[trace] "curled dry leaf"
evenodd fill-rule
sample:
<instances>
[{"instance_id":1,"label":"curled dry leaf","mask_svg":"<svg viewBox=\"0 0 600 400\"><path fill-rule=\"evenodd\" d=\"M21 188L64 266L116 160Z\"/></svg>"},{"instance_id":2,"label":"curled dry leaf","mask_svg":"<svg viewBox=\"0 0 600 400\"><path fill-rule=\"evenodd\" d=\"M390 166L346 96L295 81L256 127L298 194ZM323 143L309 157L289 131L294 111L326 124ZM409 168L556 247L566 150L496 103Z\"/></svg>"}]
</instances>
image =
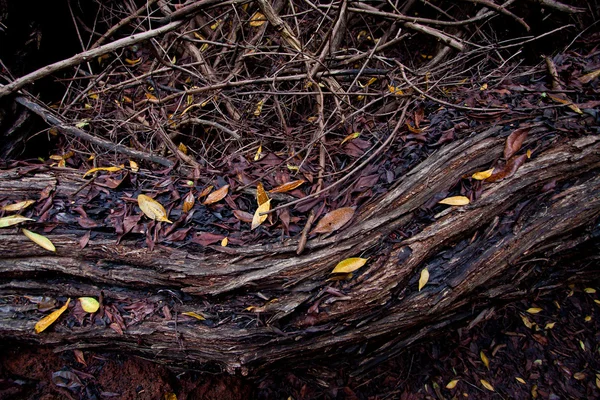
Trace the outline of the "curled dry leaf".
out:
<instances>
[{"instance_id":1,"label":"curled dry leaf","mask_svg":"<svg viewBox=\"0 0 600 400\"><path fill-rule=\"evenodd\" d=\"M494 168L483 171L474 173L472 176L473 179L478 180L484 180L490 177L493 174Z\"/></svg>"},{"instance_id":2,"label":"curled dry leaf","mask_svg":"<svg viewBox=\"0 0 600 400\"><path fill-rule=\"evenodd\" d=\"M332 270L331 274L347 274L357 270L363 266L364 266L368 259L355 257L356 258L349 258L342 261L337 264L336 267Z\"/></svg>"},{"instance_id":3,"label":"curled dry leaf","mask_svg":"<svg viewBox=\"0 0 600 400\"><path fill-rule=\"evenodd\" d=\"M510 134L507 139L505 144L504 153L504 158L507 160L515 154L521 149L523 143L526 138L528 133L532 128L520 128L522 129L517 129Z\"/></svg>"},{"instance_id":4,"label":"curled dry leaf","mask_svg":"<svg viewBox=\"0 0 600 400\"><path fill-rule=\"evenodd\" d=\"M81 297L78 299L80 303L83 310L88 313L94 313L98 311L99 307L100 306L98 301L94 298L90 297Z\"/></svg>"},{"instance_id":5,"label":"curled dry leaf","mask_svg":"<svg viewBox=\"0 0 600 400\"><path fill-rule=\"evenodd\" d=\"M443 204L455 206L460 206L467 205L471 202L470 201L466 196L454 196L443 199L437 203L442 204Z\"/></svg>"},{"instance_id":6,"label":"curled dry leaf","mask_svg":"<svg viewBox=\"0 0 600 400\"><path fill-rule=\"evenodd\" d=\"M228 193L229 185L224 185L224 186L215 191L211 193L207 197L203 203L205 205L209 205L217 202L223 199Z\"/></svg>"},{"instance_id":7,"label":"curled dry leaf","mask_svg":"<svg viewBox=\"0 0 600 400\"><path fill-rule=\"evenodd\" d=\"M46 316L37 322L34 328L36 333L40 333L46 329L56 321L64 312L67 309L71 299L69 298L65 304L59 309Z\"/></svg>"},{"instance_id":8,"label":"curled dry leaf","mask_svg":"<svg viewBox=\"0 0 600 400\"><path fill-rule=\"evenodd\" d=\"M262 184L263 183L258 182L257 187L257 191L256 195L257 199L257 205L260 206L270 200L269 199L269 198Z\"/></svg>"},{"instance_id":9,"label":"curled dry leaf","mask_svg":"<svg viewBox=\"0 0 600 400\"><path fill-rule=\"evenodd\" d=\"M421 272L418 284L418 290L420 291L427 283L429 279L429 272L427 268L424 268Z\"/></svg>"},{"instance_id":10,"label":"curled dry leaf","mask_svg":"<svg viewBox=\"0 0 600 400\"><path fill-rule=\"evenodd\" d=\"M54 252L56 251L55 247L51 241L47 238L44 236L30 231L24 228L22 230L26 237L27 237L35 243L39 245L41 247L47 250Z\"/></svg>"},{"instance_id":11,"label":"curled dry leaf","mask_svg":"<svg viewBox=\"0 0 600 400\"><path fill-rule=\"evenodd\" d=\"M101 167L93 168L87 171L83 176L84 178L88 175L99 171L116 172L120 171L122 168L120 167L115 166L111 167Z\"/></svg>"},{"instance_id":12,"label":"curled dry leaf","mask_svg":"<svg viewBox=\"0 0 600 400\"><path fill-rule=\"evenodd\" d=\"M33 219L22 216L17 214L18 215L13 215L0 218L0 228L3 228L18 224L27 221L33 221Z\"/></svg>"},{"instance_id":13,"label":"curled dry leaf","mask_svg":"<svg viewBox=\"0 0 600 400\"><path fill-rule=\"evenodd\" d=\"M270 211L270 204L271 200L269 200L259 206L256 211L253 217L252 221L251 230L255 229L259 226L266 220L268 216L267 214L263 215L259 214L264 213Z\"/></svg>"},{"instance_id":14,"label":"curled dry leaf","mask_svg":"<svg viewBox=\"0 0 600 400\"><path fill-rule=\"evenodd\" d=\"M137 199L138 200L138 204L143 213L149 218L154 220L163 222L172 223L167 217L167 214L165 209L160 203L146 195L140 194Z\"/></svg>"},{"instance_id":15,"label":"curled dry leaf","mask_svg":"<svg viewBox=\"0 0 600 400\"><path fill-rule=\"evenodd\" d=\"M185 197L182 209L183 209L183 212L186 213L190 211L193 207L195 203L195 198L192 192L190 191L186 197Z\"/></svg>"},{"instance_id":16,"label":"curled dry leaf","mask_svg":"<svg viewBox=\"0 0 600 400\"><path fill-rule=\"evenodd\" d=\"M25 200L19 202L4 206L2 209L3 211L10 212L20 211L26 208L35 203L35 200Z\"/></svg>"},{"instance_id":17,"label":"curled dry leaf","mask_svg":"<svg viewBox=\"0 0 600 400\"><path fill-rule=\"evenodd\" d=\"M268 192L273 193L283 193L288 192L297 188L306 182L303 180L297 180L278 186Z\"/></svg>"},{"instance_id":18,"label":"curled dry leaf","mask_svg":"<svg viewBox=\"0 0 600 400\"><path fill-rule=\"evenodd\" d=\"M460 381L457 379L453 379L455 380L451 380L446 386L447 389L451 389L455 388L457 384Z\"/></svg>"},{"instance_id":19,"label":"curled dry leaf","mask_svg":"<svg viewBox=\"0 0 600 400\"><path fill-rule=\"evenodd\" d=\"M342 227L351 220L354 215L356 207L344 207L332 211L323 216L317 225L312 231L311 234L318 233L330 233L336 231Z\"/></svg>"}]
</instances>

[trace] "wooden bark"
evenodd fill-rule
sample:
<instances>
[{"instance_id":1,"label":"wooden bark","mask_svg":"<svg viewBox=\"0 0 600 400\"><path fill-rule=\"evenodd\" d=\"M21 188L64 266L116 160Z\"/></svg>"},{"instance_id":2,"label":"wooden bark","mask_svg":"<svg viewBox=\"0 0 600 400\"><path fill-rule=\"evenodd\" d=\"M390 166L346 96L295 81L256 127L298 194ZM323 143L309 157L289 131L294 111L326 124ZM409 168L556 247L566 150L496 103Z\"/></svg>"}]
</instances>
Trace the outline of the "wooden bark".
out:
<instances>
[{"instance_id":1,"label":"wooden bark","mask_svg":"<svg viewBox=\"0 0 600 400\"><path fill-rule=\"evenodd\" d=\"M600 215L600 137L562 138L536 127L527 140L549 142L545 149L528 161L511 177L495 183L485 183L481 196L469 206L453 208L426 223L417 214L440 193L444 193L463 177L485 168L501 155L506 138L497 127L446 146L400 178L387 194L360 208L352 225L330 237L309 240L304 255L296 256L296 242L220 248L197 253L160 245L150 252L141 239L130 236L116 245L116 235L105 229L82 250L78 244L86 230L62 232L59 227L47 235L57 247L56 255L47 253L14 229L0 230L0 338L52 346L59 350L89 348L130 351L176 366L198 363L216 363L230 372L306 358L352 355L365 368L392 355L409 344L453 322L487 315L495 302L521 297L534 290L573 279L588 279L598 275L598 219ZM98 296L102 290L106 304L147 304L153 312L141 319L121 308L127 327L122 335L102 324L58 323L46 332L35 334L32 326L43 315L14 301L14 296ZM66 216L76 214L68 206L84 183L79 172L62 169L28 172L16 168L0 171L0 198L19 200L35 197L50 185ZM339 260L367 253L371 260L351 281L339 283L328 282L329 273ZM208 317L206 322L182 321L179 312L196 311ZM428 284L420 291L416 290L420 272L426 266L431 274ZM393 233L410 227L415 233L401 241L389 239ZM167 319L161 310L167 305L174 317ZM544 192L543 187L556 180L556 189ZM260 307L260 313L245 310L250 306ZM257 293L272 301L260 300Z\"/></svg>"}]
</instances>

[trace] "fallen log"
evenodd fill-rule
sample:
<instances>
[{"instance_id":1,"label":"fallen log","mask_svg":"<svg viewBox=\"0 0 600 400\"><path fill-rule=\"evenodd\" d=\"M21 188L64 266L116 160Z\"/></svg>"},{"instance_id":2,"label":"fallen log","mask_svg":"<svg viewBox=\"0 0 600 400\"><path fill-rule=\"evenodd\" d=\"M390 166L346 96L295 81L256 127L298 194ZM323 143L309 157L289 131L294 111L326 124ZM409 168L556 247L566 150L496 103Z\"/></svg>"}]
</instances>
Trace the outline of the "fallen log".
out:
<instances>
[{"instance_id":1,"label":"fallen log","mask_svg":"<svg viewBox=\"0 0 600 400\"><path fill-rule=\"evenodd\" d=\"M296 256L296 241L238 247L176 248L160 243L151 252L143 243L143 235L127 234L119 243L114 231L104 226L90 229L95 233L82 249L79 243L88 230L75 227L77 198L85 196L86 182L76 170L20 167L0 171L0 198L16 201L53 192L52 202L64 224L56 224L52 232L44 233L57 247L55 255L35 245L16 229L0 230L0 337L5 340L53 346L57 351L88 348L127 351L180 367L212 362L231 372L303 359L311 360L345 354L361 362L363 369L388 358L409 344L452 323L469 321L499 302L522 297L547 286L597 277L600 205L600 137L593 135L567 139L542 128L532 129L527 140L548 143L513 175L496 183L484 183L476 201L464 207L447 209L434 217L421 217L422 211L464 177L485 167L502 154L506 137L495 127L444 147L399 179L388 193L359 208L354 223L333 236L308 240L304 255ZM98 296L103 306L94 317L86 317L73 308L50 329L37 335L32 328L43 315L29 300L43 296L58 298L62 304L67 297ZM361 255L370 261L350 281L328 282L330 272L340 260ZM419 291L417 287L421 271L426 268L430 274L428 284ZM204 322L181 314L191 311L204 316Z\"/></svg>"}]
</instances>

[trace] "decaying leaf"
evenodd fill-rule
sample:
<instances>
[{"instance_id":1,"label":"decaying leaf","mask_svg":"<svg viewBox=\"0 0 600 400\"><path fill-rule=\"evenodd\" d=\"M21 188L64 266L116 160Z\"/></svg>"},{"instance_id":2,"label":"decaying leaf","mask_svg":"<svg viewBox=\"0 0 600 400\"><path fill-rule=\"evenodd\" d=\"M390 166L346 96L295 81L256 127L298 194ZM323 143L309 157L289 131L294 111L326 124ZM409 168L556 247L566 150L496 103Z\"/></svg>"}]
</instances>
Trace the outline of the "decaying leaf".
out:
<instances>
[{"instance_id":1,"label":"decaying leaf","mask_svg":"<svg viewBox=\"0 0 600 400\"><path fill-rule=\"evenodd\" d=\"M496 169L494 173L486 180L489 182L494 182L510 177L515 174L518 169L524 164L527 158L526 154L521 155L515 155L510 158L506 163L504 167L498 170Z\"/></svg>"},{"instance_id":2,"label":"decaying leaf","mask_svg":"<svg viewBox=\"0 0 600 400\"><path fill-rule=\"evenodd\" d=\"M243 222L251 223L253 219L253 215L250 213L240 210L233 210L233 213L236 218Z\"/></svg>"},{"instance_id":3,"label":"decaying leaf","mask_svg":"<svg viewBox=\"0 0 600 400\"><path fill-rule=\"evenodd\" d=\"M184 315L195 318L201 321L206 319L203 316L197 313L193 312L183 312L182 315Z\"/></svg>"},{"instance_id":4,"label":"decaying leaf","mask_svg":"<svg viewBox=\"0 0 600 400\"><path fill-rule=\"evenodd\" d=\"M29 218L16 214L17 215L13 215L0 218L0 228L3 228L18 224L27 221L33 221L33 219Z\"/></svg>"},{"instance_id":5,"label":"decaying leaf","mask_svg":"<svg viewBox=\"0 0 600 400\"><path fill-rule=\"evenodd\" d=\"M355 132L348 135L344 138L340 144L341 145L342 145L347 142L357 138L360 136L360 132Z\"/></svg>"},{"instance_id":6,"label":"decaying leaf","mask_svg":"<svg viewBox=\"0 0 600 400\"><path fill-rule=\"evenodd\" d=\"M495 169L492 169L494 168L483 171L474 173L472 176L473 179L478 180L484 180L490 177Z\"/></svg>"},{"instance_id":7,"label":"decaying leaf","mask_svg":"<svg viewBox=\"0 0 600 400\"><path fill-rule=\"evenodd\" d=\"M271 200L269 200L259 206L256 211L253 217L251 226L251 230L255 229L259 226L266 220L268 216L267 214L263 215L259 214L264 213L270 211L270 204Z\"/></svg>"},{"instance_id":8,"label":"decaying leaf","mask_svg":"<svg viewBox=\"0 0 600 400\"><path fill-rule=\"evenodd\" d=\"M210 185L208 186L202 190L202 191L198 196L198 198L201 198L206 196L212 191L213 187L214 186Z\"/></svg>"},{"instance_id":9,"label":"decaying leaf","mask_svg":"<svg viewBox=\"0 0 600 400\"><path fill-rule=\"evenodd\" d=\"M257 195L256 193L257 201L257 205L260 206L270 200L269 199L269 198L262 184L263 183L258 182L257 185Z\"/></svg>"},{"instance_id":10,"label":"decaying leaf","mask_svg":"<svg viewBox=\"0 0 600 400\"><path fill-rule=\"evenodd\" d=\"M217 190L209 194L203 203L205 205L209 205L217 202L223 199L228 193L229 185L225 185L223 186Z\"/></svg>"},{"instance_id":11,"label":"decaying leaf","mask_svg":"<svg viewBox=\"0 0 600 400\"><path fill-rule=\"evenodd\" d=\"M555 102L562 104L567 105L569 109L579 114L583 114L582 110L575 104L569 99L564 99L560 97L549 94L547 96Z\"/></svg>"},{"instance_id":12,"label":"decaying leaf","mask_svg":"<svg viewBox=\"0 0 600 400\"><path fill-rule=\"evenodd\" d=\"M487 381L483 379L481 379L480 382L484 388L485 388L490 391L495 391L494 387Z\"/></svg>"},{"instance_id":13,"label":"decaying leaf","mask_svg":"<svg viewBox=\"0 0 600 400\"><path fill-rule=\"evenodd\" d=\"M517 129L510 134L507 139L505 144L504 153L504 158L507 160L520 150L525 139L526 139L528 132L532 129L528 127L529 128L523 128Z\"/></svg>"},{"instance_id":14,"label":"decaying leaf","mask_svg":"<svg viewBox=\"0 0 600 400\"><path fill-rule=\"evenodd\" d=\"M271 193L283 193L288 192L297 188L306 182L303 180L296 180L291 182L283 184L269 191Z\"/></svg>"},{"instance_id":15,"label":"decaying leaf","mask_svg":"<svg viewBox=\"0 0 600 400\"><path fill-rule=\"evenodd\" d=\"M332 271L331 274L345 274L350 273L357 270L363 266L364 266L368 259L356 257L354 258L350 258L340 261Z\"/></svg>"},{"instance_id":16,"label":"decaying leaf","mask_svg":"<svg viewBox=\"0 0 600 400\"><path fill-rule=\"evenodd\" d=\"M137 199L138 200L138 204L143 213L150 219L163 222L172 223L167 217L167 213L164 207L160 203L146 195L140 194Z\"/></svg>"},{"instance_id":17,"label":"decaying leaf","mask_svg":"<svg viewBox=\"0 0 600 400\"><path fill-rule=\"evenodd\" d=\"M459 379L453 379L455 380L451 380L445 387L448 389L454 389L459 381Z\"/></svg>"},{"instance_id":18,"label":"decaying leaf","mask_svg":"<svg viewBox=\"0 0 600 400\"><path fill-rule=\"evenodd\" d=\"M590 82L600 76L600 69L593 71L586 74L578 78L578 79L580 82L585 84Z\"/></svg>"},{"instance_id":19,"label":"decaying leaf","mask_svg":"<svg viewBox=\"0 0 600 400\"><path fill-rule=\"evenodd\" d=\"M185 197L182 209L184 213L186 213L190 211L193 207L195 203L195 198L192 192L190 191Z\"/></svg>"},{"instance_id":20,"label":"decaying leaf","mask_svg":"<svg viewBox=\"0 0 600 400\"><path fill-rule=\"evenodd\" d=\"M527 313L532 314L536 314L542 311L542 309L541 308L537 308L533 307L534 308L530 308L526 310Z\"/></svg>"},{"instance_id":21,"label":"decaying leaf","mask_svg":"<svg viewBox=\"0 0 600 400\"><path fill-rule=\"evenodd\" d=\"M462 206L467 205L471 202L470 201L466 196L454 196L443 199L437 203L441 204L456 206Z\"/></svg>"},{"instance_id":22,"label":"decaying leaf","mask_svg":"<svg viewBox=\"0 0 600 400\"><path fill-rule=\"evenodd\" d=\"M49 239L44 236L30 231L24 228L22 230L26 237L27 237L35 243L39 245L41 247L47 250L54 252L56 251L55 247Z\"/></svg>"},{"instance_id":23,"label":"decaying leaf","mask_svg":"<svg viewBox=\"0 0 600 400\"><path fill-rule=\"evenodd\" d=\"M88 313L94 313L98 311L100 305L98 301L94 298L90 297L81 297L78 299L80 303L83 310Z\"/></svg>"},{"instance_id":24,"label":"decaying leaf","mask_svg":"<svg viewBox=\"0 0 600 400\"><path fill-rule=\"evenodd\" d=\"M323 216L317 225L312 231L311 234L318 233L330 233L336 231L342 227L351 220L354 215L356 207L344 207L332 211Z\"/></svg>"},{"instance_id":25,"label":"decaying leaf","mask_svg":"<svg viewBox=\"0 0 600 400\"><path fill-rule=\"evenodd\" d=\"M480 351L480 357L482 361L488 370L489 370L489 363L490 363L488 358L483 351Z\"/></svg>"},{"instance_id":26,"label":"decaying leaf","mask_svg":"<svg viewBox=\"0 0 600 400\"><path fill-rule=\"evenodd\" d=\"M253 27L259 27L263 25L266 21L266 17L260 12L256 11L251 17L250 20L249 25Z\"/></svg>"},{"instance_id":27,"label":"decaying leaf","mask_svg":"<svg viewBox=\"0 0 600 400\"><path fill-rule=\"evenodd\" d=\"M116 172L120 171L122 169L121 167L113 166L111 167L101 167L93 168L87 171L83 176L85 178L86 176L99 171Z\"/></svg>"},{"instance_id":28,"label":"decaying leaf","mask_svg":"<svg viewBox=\"0 0 600 400\"><path fill-rule=\"evenodd\" d=\"M421 271L418 284L418 288L419 292L427 283L429 278L429 272L427 268L425 268Z\"/></svg>"},{"instance_id":29,"label":"decaying leaf","mask_svg":"<svg viewBox=\"0 0 600 400\"><path fill-rule=\"evenodd\" d=\"M25 200L19 202L4 206L2 209L3 211L10 212L20 211L26 208L35 203L35 200Z\"/></svg>"},{"instance_id":30,"label":"decaying leaf","mask_svg":"<svg viewBox=\"0 0 600 400\"><path fill-rule=\"evenodd\" d=\"M35 326L35 332L39 334L46 329L56 321L64 312L67 309L71 299L69 298L63 306L57 310L46 316L37 322Z\"/></svg>"}]
</instances>

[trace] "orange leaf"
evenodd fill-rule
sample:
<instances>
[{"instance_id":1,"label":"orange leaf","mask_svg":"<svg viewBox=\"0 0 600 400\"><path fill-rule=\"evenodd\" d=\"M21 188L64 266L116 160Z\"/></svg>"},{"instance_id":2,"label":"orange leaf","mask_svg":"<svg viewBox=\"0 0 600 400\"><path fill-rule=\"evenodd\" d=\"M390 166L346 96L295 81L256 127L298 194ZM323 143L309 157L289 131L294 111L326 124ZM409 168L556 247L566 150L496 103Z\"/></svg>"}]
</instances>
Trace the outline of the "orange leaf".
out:
<instances>
[{"instance_id":1,"label":"orange leaf","mask_svg":"<svg viewBox=\"0 0 600 400\"><path fill-rule=\"evenodd\" d=\"M284 193L293 190L302 185L306 181L302 180L297 180L278 186L268 192L273 193Z\"/></svg>"},{"instance_id":2,"label":"orange leaf","mask_svg":"<svg viewBox=\"0 0 600 400\"><path fill-rule=\"evenodd\" d=\"M564 99L560 97L548 94L548 97L554 101L561 104L566 105L573 111L579 114L583 114L583 113L579 107L573 103L570 99Z\"/></svg>"},{"instance_id":3,"label":"orange leaf","mask_svg":"<svg viewBox=\"0 0 600 400\"><path fill-rule=\"evenodd\" d=\"M207 205L215 203L223 199L228 193L229 185L226 185L213 192L209 195L207 197L203 203L205 205Z\"/></svg>"},{"instance_id":4,"label":"orange leaf","mask_svg":"<svg viewBox=\"0 0 600 400\"><path fill-rule=\"evenodd\" d=\"M258 182L257 187L257 195L256 193L257 198L257 202L258 206L260 206L270 200L269 199L269 198L262 184L263 183Z\"/></svg>"},{"instance_id":5,"label":"orange leaf","mask_svg":"<svg viewBox=\"0 0 600 400\"><path fill-rule=\"evenodd\" d=\"M213 187L214 186L210 185L209 186L202 190L202 191L198 196L198 198L202 198L202 197L206 196L212 191Z\"/></svg>"},{"instance_id":6,"label":"orange leaf","mask_svg":"<svg viewBox=\"0 0 600 400\"><path fill-rule=\"evenodd\" d=\"M186 213L190 211L193 207L195 203L195 198L192 192L190 191L186 197L185 197L183 205L183 212Z\"/></svg>"},{"instance_id":7,"label":"orange leaf","mask_svg":"<svg viewBox=\"0 0 600 400\"><path fill-rule=\"evenodd\" d=\"M338 209L334 210L326 214L319 222L315 228L311 233L329 233L338 230L351 220L354 215L355 211L355 207L345 207Z\"/></svg>"}]
</instances>

